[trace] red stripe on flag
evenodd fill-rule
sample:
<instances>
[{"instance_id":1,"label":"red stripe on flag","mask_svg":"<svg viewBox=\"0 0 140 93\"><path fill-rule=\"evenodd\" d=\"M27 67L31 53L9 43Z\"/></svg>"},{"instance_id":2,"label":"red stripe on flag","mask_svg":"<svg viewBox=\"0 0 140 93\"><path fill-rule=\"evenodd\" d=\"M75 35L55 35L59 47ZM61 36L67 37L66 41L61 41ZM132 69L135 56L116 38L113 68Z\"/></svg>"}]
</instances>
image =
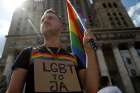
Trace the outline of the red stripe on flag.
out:
<instances>
[{"instance_id":1,"label":"red stripe on flag","mask_svg":"<svg viewBox=\"0 0 140 93\"><path fill-rule=\"evenodd\" d=\"M80 27L77 21L78 21L77 16L74 12L73 8L72 7L69 3L67 0L67 6L68 10L69 18L71 21L71 23L72 21L74 25L71 25L77 30L71 32L75 32L78 36L80 39L81 41L83 37L83 36L80 30Z\"/></svg>"}]
</instances>

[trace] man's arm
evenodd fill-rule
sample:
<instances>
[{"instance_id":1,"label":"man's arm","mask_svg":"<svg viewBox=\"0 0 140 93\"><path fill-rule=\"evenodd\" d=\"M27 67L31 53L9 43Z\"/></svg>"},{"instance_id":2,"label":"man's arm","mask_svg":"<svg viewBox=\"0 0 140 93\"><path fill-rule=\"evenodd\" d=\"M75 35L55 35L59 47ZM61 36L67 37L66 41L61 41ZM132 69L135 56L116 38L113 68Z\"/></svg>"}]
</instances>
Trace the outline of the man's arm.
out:
<instances>
[{"instance_id":1,"label":"man's arm","mask_svg":"<svg viewBox=\"0 0 140 93\"><path fill-rule=\"evenodd\" d=\"M16 68L13 72L11 78L10 83L6 92L7 93L22 93L25 82L25 79L27 74L27 70L25 69L20 68Z\"/></svg>"},{"instance_id":2,"label":"man's arm","mask_svg":"<svg viewBox=\"0 0 140 93\"><path fill-rule=\"evenodd\" d=\"M81 70L79 74L80 74L80 78L82 83L83 83L83 87L85 88L86 92L87 93L97 93L99 86L99 74L98 67L96 59L95 50L93 49L92 48L88 42L92 37L93 39L93 36L89 35L88 36L86 32L83 39L83 43L86 55L86 62L87 66L86 70Z\"/></svg>"},{"instance_id":3,"label":"man's arm","mask_svg":"<svg viewBox=\"0 0 140 93\"><path fill-rule=\"evenodd\" d=\"M97 93L99 85L99 74L98 67L95 54L95 50L94 50L90 48L87 48L89 49L85 50L87 58L86 56L86 60L87 64L86 75L86 81L87 93Z\"/></svg>"}]
</instances>

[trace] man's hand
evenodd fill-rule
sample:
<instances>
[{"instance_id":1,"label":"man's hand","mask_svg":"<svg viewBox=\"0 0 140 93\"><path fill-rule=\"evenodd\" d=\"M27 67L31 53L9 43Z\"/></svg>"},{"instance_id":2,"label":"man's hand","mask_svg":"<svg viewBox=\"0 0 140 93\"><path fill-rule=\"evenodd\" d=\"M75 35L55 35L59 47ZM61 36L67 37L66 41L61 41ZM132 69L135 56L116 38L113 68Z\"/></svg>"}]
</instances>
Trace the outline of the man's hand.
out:
<instances>
[{"instance_id":1,"label":"man's hand","mask_svg":"<svg viewBox=\"0 0 140 93\"><path fill-rule=\"evenodd\" d=\"M92 49L91 44L90 46L89 40L94 39L92 40L96 40L95 36L90 32L86 32L88 31L84 32L83 43L83 44L85 51L90 50Z\"/></svg>"}]
</instances>

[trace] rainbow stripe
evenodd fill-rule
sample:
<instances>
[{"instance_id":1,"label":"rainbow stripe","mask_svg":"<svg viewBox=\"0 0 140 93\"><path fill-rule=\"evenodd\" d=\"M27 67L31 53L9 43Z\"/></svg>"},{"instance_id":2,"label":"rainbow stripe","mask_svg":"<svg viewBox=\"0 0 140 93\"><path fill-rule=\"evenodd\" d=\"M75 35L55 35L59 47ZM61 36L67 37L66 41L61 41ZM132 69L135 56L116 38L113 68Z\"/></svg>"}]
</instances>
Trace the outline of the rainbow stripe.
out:
<instances>
[{"instance_id":1,"label":"rainbow stripe","mask_svg":"<svg viewBox=\"0 0 140 93\"><path fill-rule=\"evenodd\" d=\"M75 62L73 63L77 65L76 57L70 55L62 54L54 54L44 53L36 52L32 52L32 60L41 60L39 59L44 60L53 60L51 59L55 60L53 59L62 60L66 60L71 62Z\"/></svg>"},{"instance_id":2,"label":"rainbow stripe","mask_svg":"<svg viewBox=\"0 0 140 93\"><path fill-rule=\"evenodd\" d=\"M85 68L86 64L86 59L85 52L83 46L83 41L84 31L86 31L86 30L81 20L81 19L76 11L72 5L69 0L66 0L67 11L68 15L69 28L70 36L71 43L71 47L73 54L77 56L81 60L79 65L82 66L84 66Z\"/></svg>"}]
</instances>

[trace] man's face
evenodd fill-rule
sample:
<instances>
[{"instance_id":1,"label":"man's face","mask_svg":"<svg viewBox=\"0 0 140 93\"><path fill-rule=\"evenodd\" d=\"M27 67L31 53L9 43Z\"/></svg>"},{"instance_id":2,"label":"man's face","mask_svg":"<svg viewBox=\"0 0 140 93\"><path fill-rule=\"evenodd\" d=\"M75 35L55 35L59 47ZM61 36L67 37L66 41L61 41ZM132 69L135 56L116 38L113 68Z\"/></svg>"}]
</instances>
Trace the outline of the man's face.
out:
<instances>
[{"instance_id":1,"label":"man's face","mask_svg":"<svg viewBox=\"0 0 140 93\"><path fill-rule=\"evenodd\" d=\"M63 25L62 27L62 22L61 21L54 13L50 12L48 12L48 13L44 15L41 21L40 29L43 35L48 35L46 36L51 35L59 34L61 32Z\"/></svg>"}]
</instances>

